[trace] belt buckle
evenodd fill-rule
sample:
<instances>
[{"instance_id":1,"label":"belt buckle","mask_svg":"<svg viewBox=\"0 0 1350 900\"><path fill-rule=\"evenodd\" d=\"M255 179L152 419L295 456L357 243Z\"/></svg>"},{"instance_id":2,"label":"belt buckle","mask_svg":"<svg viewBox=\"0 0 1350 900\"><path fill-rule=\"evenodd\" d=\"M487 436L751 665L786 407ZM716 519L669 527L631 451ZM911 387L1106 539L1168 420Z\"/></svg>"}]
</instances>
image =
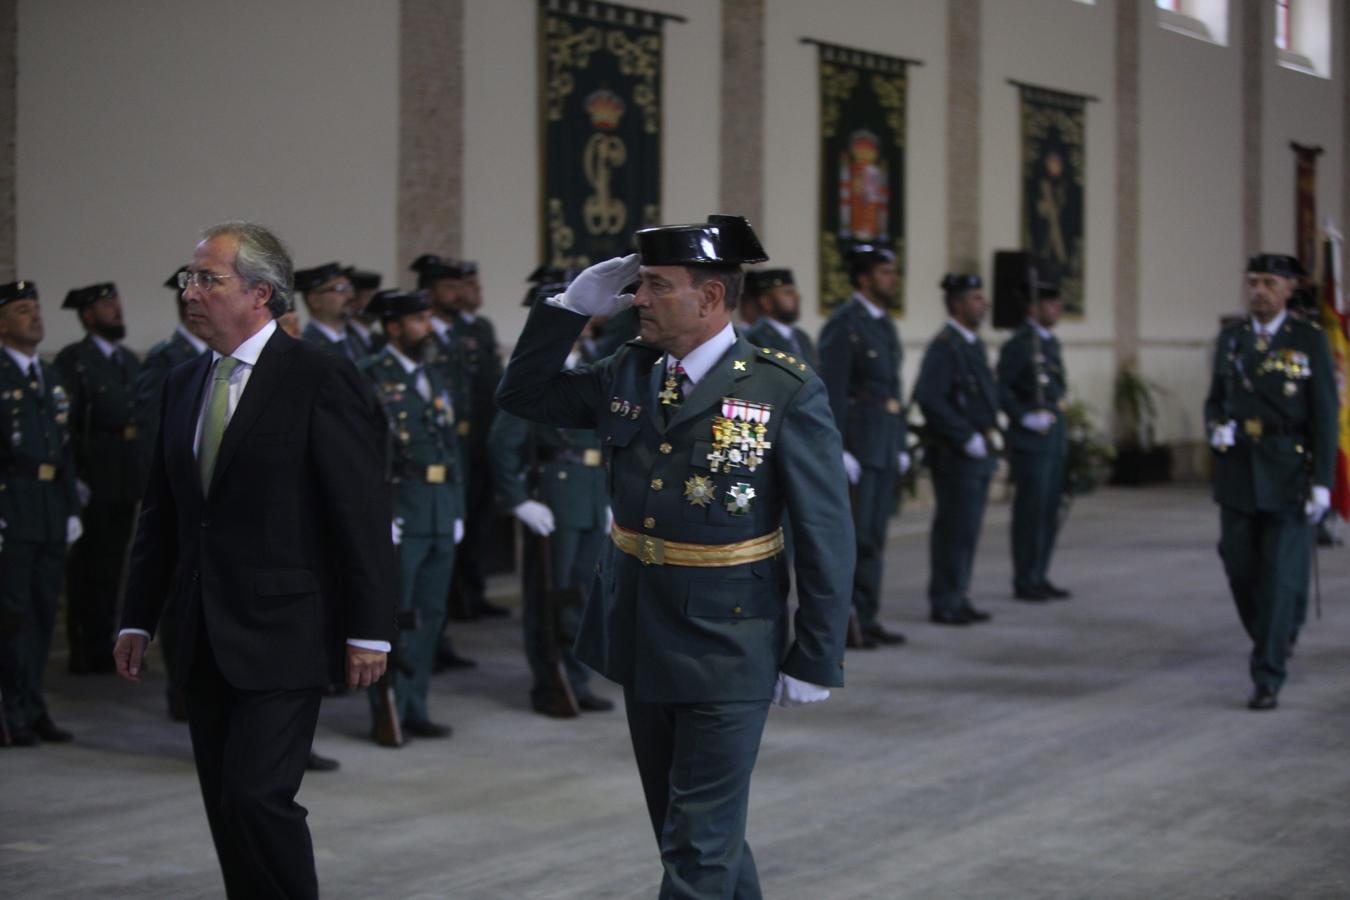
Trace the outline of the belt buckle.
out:
<instances>
[{"instance_id":1,"label":"belt buckle","mask_svg":"<svg viewBox=\"0 0 1350 900\"><path fill-rule=\"evenodd\" d=\"M426 466L425 479L428 484L441 484L446 481L447 469L445 465L441 464L435 464Z\"/></svg>"},{"instance_id":2,"label":"belt buckle","mask_svg":"<svg viewBox=\"0 0 1350 900\"><path fill-rule=\"evenodd\" d=\"M583 451L583 464L588 467L597 467L601 465L602 461L602 454L601 450L594 448L590 448Z\"/></svg>"},{"instance_id":3,"label":"belt buckle","mask_svg":"<svg viewBox=\"0 0 1350 900\"><path fill-rule=\"evenodd\" d=\"M1259 440L1263 437L1264 431L1264 424L1262 420L1258 418L1249 418L1244 421L1243 426L1245 434L1254 440Z\"/></svg>"},{"instance_id":4,"label":"belt buckle","mask_svg":"<svg viewBox=\"0 0 1350 900\"><path fill-rule=\"evenodd\" d=\"M137 426L134 424L129 424L123 427L123 440L128 442L136 440L138 432Z\"/></svg>"},{"instance_id":5,"label":"belt buckle","mask_svg":"<svg viewBox=\"0 0 1350 900\"><path fill-rule=\"evenodd\" d=\"M37 480L41 482L50 482L55 480L57 468L54 464L47 463L43 463L38 465L37 476Z\"/></svg>"},{"instance_id":6,"label":"belt buckle","mask_svg":"<svg viewBox=\"0 0 1350 900\"><path fill-rule=\"evenodd\" d=\"M885 408L887 413L893 415L899 415L902 410L901 404L899 400L895 398L891 398L886 401Z\"/></svg>"},{"instance_id":7,"label":"belt buckle","mask_svg":"<svg viewBox=\"0 0 1350 900\"><path fill-rule=\"evenodd\" d=\"M637 538L638 559L646 566L656 565L661 566L665 565L664 539L640 534Z\"/></svg>"},{"instance_id":8,"label":"belt buckle","mask_svg":"<svg viewBox=\"0 0 1350 900\"><path fill-rule=\"evenodd\" d=\"M467 420L461 420L457 425L456 430L458 435L462 437L464 436L468 436L471 430L471 422Z\"/></svg>"}]
</instances>

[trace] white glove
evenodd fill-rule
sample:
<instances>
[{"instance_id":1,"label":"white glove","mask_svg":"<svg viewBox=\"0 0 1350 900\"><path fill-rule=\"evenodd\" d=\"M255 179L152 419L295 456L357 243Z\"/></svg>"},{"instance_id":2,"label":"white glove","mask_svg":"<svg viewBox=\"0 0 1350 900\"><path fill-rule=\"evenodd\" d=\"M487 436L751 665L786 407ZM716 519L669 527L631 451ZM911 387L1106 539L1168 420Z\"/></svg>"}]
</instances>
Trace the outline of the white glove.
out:
<instances>
[{"instance_id":1,"label":"white glove","mask_svg":"<svg viewBox=\"0 0 1350 900\"><path fill-rule=\"evenodd\" d=\"M859 482L862 470L861 464L851 453L845 450L843 453L842 460L847 479L850 485L855 485Z\"/></svg>"},{"instance_id":2,"label":"white glove","mask_svg":"<svg viewBox=\"0 0 1350 900\"><path fill-rule=\"evenodd\" d=\"M635 253L622 257L616 257L593 265L582 271L560 296L550 299L553 304L585 316L611 316L630 306L634 295L618 293L627 285L633 282L639 274L640 264L639 255Z\"/></svg>"},{"instance_id":3,"label":"white glove","mask_svg":"<svg viewBox=\"0 0 1350 900\"><path fill-rule=\"evenodd\" d=\"M1236 423L1233 419L1223 424L1215 426L1210 437L1210 446L1216 450L1222 451L1235 445Z\"/></svg>"},{"instance_id":4,"label":"white glove","mask_svg":"<svg viewBox=\"0 0 1350 900\"><path fill-rule=\"evenodd\" d=\"M967 441L964 445L963 449L967 456L977 459L982 459L987 457L988 453L987 446L983 435L976 431Z\"/></svg>"},{"instance_id":5,"label":"white glove","mask_svg":"<svg viewBox=\"0 0 1350 900\"><path fill-rule=\"evenodd\" d=\"M1320 521L1329 509L1331 505L1329 488L1322 486L1313 486L1312 495L1305 505L1305 512L1309 522L1315 524Z\"/></svg>"},{"instance_id":6,"label":"white glove","mask_svg":"<svg viewBox=\"0 0 1350 900\"><path fill-rule=\"evenodd\" d=\"M1045 409L1024 414L1020 420L1020 424L1026 429L1043 434L1049 432L1055 421L1055 415Z\"/></svg>"},{"instance_id":7,"label":"white glove","mask_svg":"<svg viewBox=\"0 0 1350 900\"><path fill-rule=\"evenodd\" d=\"M81 508L87 506L91 497L91 490L87 483L79 479L76 479L76 489L78 502Z\"/></svg>"},{"instance_id":8,"label":"white glove","mask_svg":"<svg viewBox=\"0 0 1350 900\"><path fill-rule=\"evenodd\" d=\"M403 528L400 519L394 519L391 523L391 535L392 543L396 546L401 544Z\"/></svg>"},{"instance_id":9,"label":"white glove","mask_svg":"<svg viewBox=\"0 0 1350 900\"><path fill-rule=\"evenodd\" d=\"M899 451L897 459L900 476L905 475L909 470L912 463L911 455L905 451Z\"/></svg>"},{"instance_id":10,"label":"white glove","mask_svg":"<svg viewBox=\"0 0 1350 900\"><path fill-rule=\"evenodd\" d=\"M554 515L549 507L542 503L534 500L526 500L513 508L512 513L529 531L541 537L550 535L556 529Z\"/></svg>"},{"instance_id":11,"label":"white glove","mask_svg":"<svg viewBox=\"0 0 1350 900\"><path fill-rule=\"evenodd\" d=\"M453 523L453 542L456 546L460 544L464 538L465 528L463 519L456 519Z\"/></svg>"},{"instance_id":12,"label":"white glove","mask_svg":"<svg viewBox=\"0 0 1350 900\"><path fill-rule=\"evenodd\" d=\"M614 520L613 509L606 505L605 512L605 517L604 532L606 535L611 534Z\"/></svg>"},{"instance_id":13,"label":"white glove","mask_svg":"<svg viewBox=\"0 0 1350 900\"><path fill-rule=\"evenodd\" d=\"M780 671L773 691L772 700L774 705L786 708L819 702L830 698L830 690L795 678Z\"/></svg>"},{"instance_id":14,"label":"white glove","mask_svg":"<svg viewBox=\"0 0 1350 900\"><path fill-rule=\"evenodd\" d=\"M67 523L67 545L72 545L79 540L83 533L83 529L81 521L78 516L69 516Z\"/></svg>"}]
</instances>

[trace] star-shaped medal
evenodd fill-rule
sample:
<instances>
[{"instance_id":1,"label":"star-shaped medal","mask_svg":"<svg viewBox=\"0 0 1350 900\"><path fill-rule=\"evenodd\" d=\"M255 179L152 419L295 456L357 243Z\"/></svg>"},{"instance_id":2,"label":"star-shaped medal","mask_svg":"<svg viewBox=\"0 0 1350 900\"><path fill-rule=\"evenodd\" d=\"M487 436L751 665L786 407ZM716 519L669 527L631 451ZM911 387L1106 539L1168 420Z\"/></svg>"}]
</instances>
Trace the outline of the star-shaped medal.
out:
<instances>
[{"instance_id":1,"label":"star-shaped medal","mask_svg":"<svg viewBox=\"0 0 1350 900\"><path fill-rule=\"evenodd\" d=\"M707 507L714 498L716 488L709 476L695 475L686 480L684 487L684 496L691 505L702 507Z\"/></svg>"}]
</instances>

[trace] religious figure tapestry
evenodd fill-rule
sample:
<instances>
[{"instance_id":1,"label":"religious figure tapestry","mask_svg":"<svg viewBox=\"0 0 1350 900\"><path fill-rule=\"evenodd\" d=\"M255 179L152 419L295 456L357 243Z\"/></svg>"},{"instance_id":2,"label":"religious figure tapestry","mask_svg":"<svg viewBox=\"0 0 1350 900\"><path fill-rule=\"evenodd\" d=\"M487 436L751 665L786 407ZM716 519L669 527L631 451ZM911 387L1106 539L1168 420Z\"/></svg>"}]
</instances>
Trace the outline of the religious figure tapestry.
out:
<instances>
[{"instance_id":1,"label":"religious figure tapestry","mask_svg":"<svg viewBox=\"0 0 1350 900\"><path fill-rule=\"evenodd\" d=\"M1081 317L1084 313L1085 256L1085 211L1086 97L1020 84L1021 104L1022 150L1022 246L1033 255L1042 276L1058 281L1066 316Z\"/></svg>"}]
</instances>

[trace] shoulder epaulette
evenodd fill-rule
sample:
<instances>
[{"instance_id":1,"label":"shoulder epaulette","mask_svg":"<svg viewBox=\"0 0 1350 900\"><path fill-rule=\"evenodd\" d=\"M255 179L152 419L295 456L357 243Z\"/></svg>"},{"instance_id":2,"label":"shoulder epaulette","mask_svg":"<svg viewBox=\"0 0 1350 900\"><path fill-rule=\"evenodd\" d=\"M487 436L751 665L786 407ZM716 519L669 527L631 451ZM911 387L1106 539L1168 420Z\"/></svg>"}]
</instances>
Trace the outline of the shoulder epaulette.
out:
<instances>
[{"instance_id":1,"label":"shoulder epaulette","mask_svg":"<svg viewBox=\"0 0 1350 900\"><path fill-rule=\"evenodd\" d=\"M791 354L765 347L760 349L754 356L758 361L774 364L796 376L799 380L804 381L808 379L812 373L808 364Z\"/></svg>"}]
</instances>

